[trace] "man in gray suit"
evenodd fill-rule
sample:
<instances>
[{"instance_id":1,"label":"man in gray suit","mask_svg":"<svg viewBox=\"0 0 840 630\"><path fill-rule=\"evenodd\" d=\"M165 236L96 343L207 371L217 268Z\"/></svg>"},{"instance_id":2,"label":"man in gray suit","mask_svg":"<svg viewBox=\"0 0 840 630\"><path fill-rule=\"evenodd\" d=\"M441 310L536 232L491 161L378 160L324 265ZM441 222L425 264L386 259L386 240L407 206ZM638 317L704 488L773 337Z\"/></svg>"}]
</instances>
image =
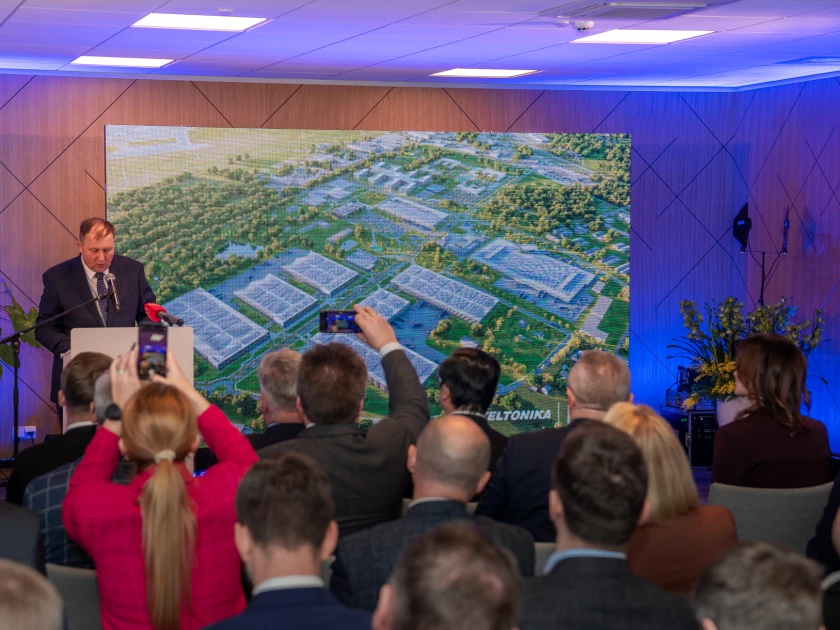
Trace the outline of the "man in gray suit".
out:
<instances>
[{"instance_id":1,"label":"man in gray suit","mask_svg":"<svg viewBox=\"0 0 840 630\"><path fill-rule=\"evenodd\" d=\"M381 588L392 573L403 550L413 541L432 529L449 522L469 520L489 539L501 547L507 548L515 558L520 572L525 575L534 575L534 541L526 530L483 517L470 517L466 503L487 484L490 474L487 470L491 452L490 441L481 428L468 416L450 415L433 420L423 431L416 446L409 446L407 466L414 482L414 499L403 518L342 539L336 549L330 588L337 599L347 605L373 611Z\"/></svg>"},{"instance_id":2,"label":"man in gray suit","mask_svg":"<svg viewBox=\"0 0 840 630\"><path fill-rule=\"evenodd\" d=\"M635 576L629 568L624 550L638 523L644 521L648 512L646 467L641 451L630 436L611 426L598 422L591 422L580 426L566 435L554 466L549 502L549 513L557 530L556 550L548 559L543 577L526 580L525 602L522 608L521 630L588 630L594 628L608 628L612 630L697 630L697 623L685 599L662 591L653 584Z\"/></svg>"},{"instance_id":3,"label":"man in gray suit","mask_svg":"<svg viewBox=\"0 0 840 630\"><path fill-rule=\"evenodd\" d=\"M367 371L364 360L348 345L333 343L315 346L302 355L297 378L297 405L307 427L297 438L259 450L259 455L263 458L290 451L306 454L323 466L330 479L341 536L399 517L402 510L402 499L411 480L405 466L407 453L429 420L429 411L424 388L389 323L369 307L356 306L356 322L363 332L359 337L380 354L389 392L389 416L365 430L356 424L363 408L367 382Z\"/></svg>"}]
</instances>

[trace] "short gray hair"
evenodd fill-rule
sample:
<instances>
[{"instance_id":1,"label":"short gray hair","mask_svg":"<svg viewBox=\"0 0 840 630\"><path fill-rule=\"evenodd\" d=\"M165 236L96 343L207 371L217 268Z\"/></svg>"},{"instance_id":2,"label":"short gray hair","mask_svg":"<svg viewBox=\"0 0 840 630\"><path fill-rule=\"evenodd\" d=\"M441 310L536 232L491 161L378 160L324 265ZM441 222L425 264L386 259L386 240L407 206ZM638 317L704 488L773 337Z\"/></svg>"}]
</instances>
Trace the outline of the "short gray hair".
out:
<instances>
[{"instance_id":1,"label":"short gray hair","mask_svg":"<svg viewBox=\"0 0 840 630\"><path fill-rule=\"evenodd\" d=\"M510 552L494 544L468 521L441 526L413 541L404 551L389 582L394 592L394 630L412 630L420 628L434 628L440 630L509 630L516 625L523 594L523 582Z\"/></svg>"},{"instance_id":2,"label":"short gray hair","mask_svg":"<svg viewBox=\"0 0 840 630\"><path fill-rule=\"evenodd\" d=\"M283 349L278 351L265 355L260 364L258 371L258 377L261 393L267 397L271 406L284 411L296 411L297 390L296 386L298 370L301 358L301 354L289 349Z\"/></svg>"},{"instance_id":3,"label":"short gray hair","mask_svg":"<svg viewBox=\"0 0 840 630\"><path fill-rule=\"evenodd\" d=\"M3 621L3 627L39 630L62 630L64 624L62 600L57 590L45 577L28 566L0 558L0 617Z\"/></svg>"},{"instance_id":4,"label":"short gray hair","mask_svg":"<svg viewBox=\"0 0 840 630\"><path fill-rule=\"evenodd\" d=\"M781 549L767 543L749 543L738 546L714 563L695 583L693 597L698 620L711 619L719 630L816 630L822 625L822 596L821 587L822 571L817 564L794 552Z\"/></svg>"},{"instance_id":5,"label":"short gray hair","mask_svg":"<svg viewBox=\"0 0 840 630\"><path fill-rule=\"evenodd\" d=\"M573 393L581 406L606 412L614 403L627 401L630 396L630 372L626 363L615 355L599 350L591 350L582 353L577 361L570 370L567 381L567 386Z\"/></svg>"},{"instance_id":6,"label":"short gray hair","mask_svg":"<svg viewBox=\"0 0 840 630\"><path fill-rule=\"evenodd\" d=\"M440 483L473 493L478 482L489 467L491 456L491 447L488 437L474 421L468 417L456 413L432 420L424 427L417 441L416 474L433 478Z\"/></svg>"},{"instance_id":7,"label":"short gray hair","mask_svg":"<svg viewBox=\"0 0 840 630\"><path fill-rule=\"evenodd\" d=\"M96 423L100 425L105 421L105 414L106 410L113 401L110 372L106 371L99 376L95 382L94 387L94 397L93 399Z\"/></svg>"}]
</instances>

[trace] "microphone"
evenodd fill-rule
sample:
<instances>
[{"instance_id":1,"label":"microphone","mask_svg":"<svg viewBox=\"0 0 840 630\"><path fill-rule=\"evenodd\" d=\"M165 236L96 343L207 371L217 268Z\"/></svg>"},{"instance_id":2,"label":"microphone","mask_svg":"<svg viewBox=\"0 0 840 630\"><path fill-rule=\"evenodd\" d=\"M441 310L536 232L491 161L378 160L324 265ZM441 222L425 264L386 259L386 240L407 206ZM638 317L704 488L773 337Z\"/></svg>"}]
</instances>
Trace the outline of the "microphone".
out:
<instances>
[{"instance_id":1,"label":"microphone","mask_svg":"<svg viewBox=\"0 0 840 630\"><path fill-rule=\"evenodd\" d=\"M164 307L160 305L152 303L147 303L144 307L146 314L153 322L158 323L162 321L166 322L171 326L184 326L184 321L183 319L168 313Z\"/></svg>"},{"instance_id":2,"label":"microphone","mask_svg":"<svg viewBox=\"0 0 840 630\"><path fill-rule=\"evenodd\" d=\"M115 277L113 273L108 273L104 279L108 284L110 288L110 292L113 296L115 305L116 312L119 313L120 311L120 304L115 284Z\"/></svg>"}]
</instances>

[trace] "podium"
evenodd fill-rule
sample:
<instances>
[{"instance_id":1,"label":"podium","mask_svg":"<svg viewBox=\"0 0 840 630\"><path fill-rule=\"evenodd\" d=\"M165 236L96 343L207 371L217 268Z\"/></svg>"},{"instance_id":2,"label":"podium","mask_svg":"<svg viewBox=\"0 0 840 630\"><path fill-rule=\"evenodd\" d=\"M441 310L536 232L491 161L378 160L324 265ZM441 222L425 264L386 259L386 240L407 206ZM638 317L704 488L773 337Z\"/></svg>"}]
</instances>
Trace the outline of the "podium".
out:
<instances>
[{"instance_id":1,"label":"podium","mask_svg":"<svg viewBox=\"0 0 840 630\"><path fill-rule=\"evenodd\" d=\"M71 348L64 358L64 367L75 356L82 352L98 352L114 358L129 351L132 345L138 342L139 327L130 327L114 328L101 327L97 328L76 328L71 331ZM190 384L194 382L194 332L192 327L168 327L167 352L172 353ZM67 426L66 407L64 413L64 426Z\"/></svg>"}]
</instances>

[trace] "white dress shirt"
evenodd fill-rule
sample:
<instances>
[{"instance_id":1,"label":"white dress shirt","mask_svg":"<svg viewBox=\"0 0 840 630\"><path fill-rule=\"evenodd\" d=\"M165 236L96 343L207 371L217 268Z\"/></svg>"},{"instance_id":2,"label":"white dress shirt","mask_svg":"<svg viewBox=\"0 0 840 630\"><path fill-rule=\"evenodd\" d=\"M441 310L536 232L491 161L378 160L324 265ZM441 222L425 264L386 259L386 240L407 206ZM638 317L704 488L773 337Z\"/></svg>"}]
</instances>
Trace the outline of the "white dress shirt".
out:
<instances>
[{"instance_id":1,"label":"white dress shirt","mask_svg":"<svg viewBox=\"0 0 840 630\"><path fill-rule=\"evenodd\" d=\"M265 580L253 588L252 592L252 596L256 596L264 592L279 590L306 588L324 588L325 584L321 577L313 575L295 575L291 576L277 577Z\"/></svg>"},{"instance_id":2,"label":"white dress shirt","mask_svg":"<svg viewBox=\"0 0 840 630\"><path fill-rule=\"evenodd\" d=\"M92 270L88 267L80 256L87 280L93 297L95 298L99 296L99 292L97 286L98 282L96 276L96 272ZM107 269L102 273L106 276L109 272L109 269ZM100 314L100 318L102 319L101 311L99 310L97 304L97 310ZM104 320L103 318L103 323L107 323Z\"/></svg>"}]
</instances>

